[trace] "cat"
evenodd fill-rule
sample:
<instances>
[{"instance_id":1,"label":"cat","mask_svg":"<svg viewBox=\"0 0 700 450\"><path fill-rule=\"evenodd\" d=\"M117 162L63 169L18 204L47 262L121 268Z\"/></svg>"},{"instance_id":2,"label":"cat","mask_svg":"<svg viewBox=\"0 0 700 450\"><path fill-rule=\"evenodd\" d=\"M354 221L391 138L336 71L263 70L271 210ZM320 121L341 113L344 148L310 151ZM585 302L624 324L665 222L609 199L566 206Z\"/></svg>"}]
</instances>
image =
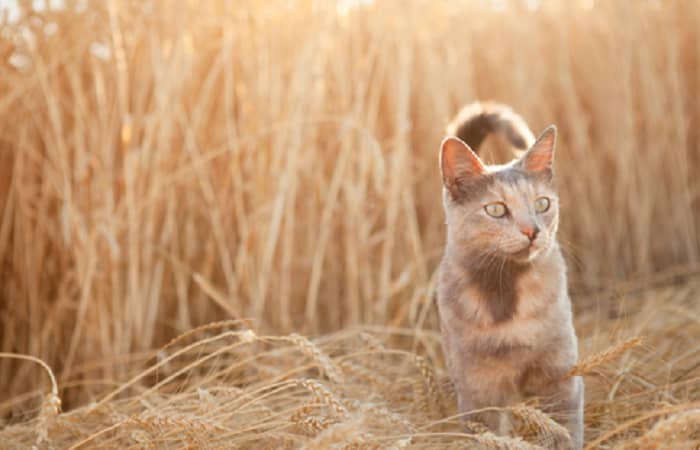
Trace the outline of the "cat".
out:
<instances>
[{"instance_id":1,"label":"cat","mask_svg":"<svg viewBox=\"0 0 700 450\"><path fill-rule=\"evenodd\" d=\"M474 103L465 107L447 128L447 136L441 144L440 167L443 184L443 202L447 228L446 246L439 270L437 297L443 345L448 371L455 387L459 412L468 420L480 421L495 433L507 435L511 425L505 413L492 410L471 414L466 413L490 407L506 407L534 395L542 400L542 408L569 431L571 442L555 443L553 447L581 449L583 442L583 382L581 377L568 377L567 373L576 363L578 356L577 342L567 288L566 267L556 236L559 220L559 203L555 186L553 166L557 128L550 126L536 139L522 118L505 105L490 103ZM485 165L475 151L490 132L503 137L521 153L509 163L500 165Z\"/></svg>"}]
</instances>

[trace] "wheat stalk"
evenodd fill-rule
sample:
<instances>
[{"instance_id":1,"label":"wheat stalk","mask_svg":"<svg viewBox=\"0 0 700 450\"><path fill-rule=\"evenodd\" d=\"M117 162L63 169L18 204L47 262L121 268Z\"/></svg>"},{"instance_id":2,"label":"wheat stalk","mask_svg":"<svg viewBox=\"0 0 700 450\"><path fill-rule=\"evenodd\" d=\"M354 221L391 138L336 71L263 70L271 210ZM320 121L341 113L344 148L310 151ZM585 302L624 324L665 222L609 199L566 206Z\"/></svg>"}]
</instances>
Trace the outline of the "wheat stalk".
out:
<instances>
[{"instance_id":1,"label":"wheat stalk","mask_svg":"<svg viewBox=\"0 0 700 450\"><path fill-rule=\"evenodd\" d=\"M322 450L330 448L347 448L348 446L365 444L367 440L368 434L362 431L364 427L364 419L361 417L356 417L351 420L329 426L303 447L306 450Z\"/></svg>"},{"instance_id":2,"label":"wheat stalk","mask_svg":"<svg viewBox=\"0 0 700 450\"><path fill-rule=\"evenodd\" d=\"M348 411L341 401L336 398L331 391L318 381L311 379L306 379L302 380L295 380L295 382L309 391L319 403L327 405L334 413L338 418L344 418L348 415Z\"/></svg>"},{"instance_id":3,"label":"wheat stalk","mask_svg":"<svg viewBox=\"0 0 700 450\"><path fill-rule=\"evenodd\" d=\"M289 336L289 340L301 349L302 353L310 357L323 371L330 381L340 384L343 382L343 375L330 358L324 353L316 345L306 338L295 333L294 333Z\"/></svg>"},{"instance_id":4,"label":"wheat stalk","mask_svg":"<svg viewBox=\"0 0 700 450\"><path fill-rule=\"evenodd\" d=\"M437 383L435 374L432 366L426 362L425 358L418 355L414 355L414 362L419 370L422 377L421 380L423 389L425 389L425 392L421 391L418 396L421 400L421 404L424 410L429 410L436 411L440 416L442 413L442 397L441 392Z\"/></svg>"},{"instance_id":5,"label":"wheat stalk","mask_svg":"<svg viewBox=\"0 0 700 450\"><path fill-rule=\"evenodd\" d=\"M642 450L650 450L662 448L680 447L684 440L689 440L690 435L695 433L695 437L692 441L697 446L700 439L700 409L693 409L693 410L681 412L673 415L656 423L652 429L636 440L633 447Z\"/></svg>"},{"instance_id":6,"label":"wheat stalk","mask_svg":"<svg viewBox=\"0 0 700 450\"><path fill-rule=\"evenodd\" d=\"M527 442L518 437L510 437L498 436L490 432L485 432L479 434L467 435L468 439L479 444L483 448L487 449L510 450L544 450L544 448Z\"/></svg>"},{"instance_id":7,"label":"wheat stalk","mask_svg":"<svg viewBox=\"0 0 700 450\"><path fill-rule=\"evenodd\" d=\"M520 404L506 409L522 421L528 432L534 431L538 438L538 442L547 448L554 447L552 448L571 447L571 437L567 429L549 416L540 410L524 404ZM519 434L525 434L522 430Z\"/></svg>"},{"instance_id":8,"label":"wheat stalk","mask_svg":"<svg viewBox=\"0 0 700 450\"><path fill-rule=\"evenodd\" d=\"M574 366L566 375L566 377L585 375L590 373L598 367L617 359L625 353L643 343L643 337L633 337L619 344L610 347L601 352L597 353L586 358Z\"/></svg>"},{"instance_id":9,"label":"wheat stalk","mask_svg":"<svg viewBox=\"0 0 700 450\"><path fill-rule=\"evenodd\" d=\"M173 338L159 349L159 353L163 352L178 343L196 334L209 331L218 330L224 328L238 326L245 322L237 319L232 320L227 320L215 322L211 322L201 326L193 328Z\"/></svg>"},{"instance_id":10,"label":"wheat stalk","mask_svg":"<svg viewBox=\"0 0 700 450\"><path fill-rule=\"evenodd\" d=\"M30 361L40 365L46 372L49 378L51 385L51 391L43 398L39 414L37 418L37 433L36 444L40 444L49 441L49 427L61 410L61 400L58 394L58 389L56 380L52 370L45 362L40 359L30 355L16 354L14 353L0 352L0 358L15 359Z\"/></svg>"}]
</instances>

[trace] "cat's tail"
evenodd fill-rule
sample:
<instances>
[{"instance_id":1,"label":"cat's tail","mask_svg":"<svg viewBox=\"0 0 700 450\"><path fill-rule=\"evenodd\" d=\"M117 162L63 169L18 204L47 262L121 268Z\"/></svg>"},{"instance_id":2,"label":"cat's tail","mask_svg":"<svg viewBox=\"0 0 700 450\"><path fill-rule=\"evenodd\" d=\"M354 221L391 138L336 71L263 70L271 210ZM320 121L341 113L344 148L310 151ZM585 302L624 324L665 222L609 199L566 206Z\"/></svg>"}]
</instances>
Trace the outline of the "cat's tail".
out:
<instances>
[{"instance_id":1,"label":"cat's tail","mask_svg":"<svg viewBox=\"0 0 700 450\"><path fill-rule=\"evenodd\" d=\"M492 102L475 102L465 106L446 128L447 135L456 136L466 143L476 152L483 141L489 134L493 133L501 135L516 149L523 150L530 148L535 141L535 137L523 119L508 106Z\"/></svg>"}]
</instances>

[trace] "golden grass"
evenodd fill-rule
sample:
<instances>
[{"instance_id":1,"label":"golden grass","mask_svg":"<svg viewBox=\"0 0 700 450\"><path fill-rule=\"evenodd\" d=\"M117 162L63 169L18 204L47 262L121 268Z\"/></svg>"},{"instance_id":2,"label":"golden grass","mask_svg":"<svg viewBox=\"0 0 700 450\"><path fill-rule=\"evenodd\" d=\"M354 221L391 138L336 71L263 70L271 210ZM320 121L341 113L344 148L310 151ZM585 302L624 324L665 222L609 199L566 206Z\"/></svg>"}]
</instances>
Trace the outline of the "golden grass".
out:
<instances>
[{"instance_id":1,"label":"golden grass","mask_svg":"<svg viewBox=\"0 0 700 450\"><path fill-rule=\"evenodd\" d=\"M299 336L260 336L238 323L225 323L189 332L156 351L117 388L105 388L90 404L64 412L43 409L35 417L0 429L0 440L9 448L27 448L35 444L60 448L302 448L528 448L548 448L568 441L568 432L538 409L536 402L505 408L515 422L515 434L509 437L497 437L473 422L466 423L457 415L454 394L445 373L437 331L382 327L349 328L311 341ZM578 325L585 331L581 343L586 369L586 448L692 448L700 443L700 382L697 319L680 312L700 308L700 279L694 279L682 291L675 287L663 288L628 298L637 308L623 317L609 318L615 307L607 297L600 298L602 311L592 308L580 314ZM620 332L643 335L649 344L634 347ZM689 343L682 352L677 348L680 341ZM595 328L608 329L609 333L595 332Z\"/></svg>"},{"instance_id":2,"label":"golden grass","mask_svg":"<svg viewBox=\"0 0 700 450\"><path fill-rule=\"evenodd\" d=\"M686 423L698 396L698 297L700 198L700 101L700 2L543 1L537 11L512 1L503 9L482 1L375 1L340 13L335 2L303 0L167 2L87 2L65 1L65 8L28 13L0 28L0 352L36 356L54 369L65 414L41 407L46 376L25 361L0 357L0 419L8 424L1 436L20 446L35 442L42 428L55 445L176 446L175 441L249 444L259 438L279 445L321 447L337 439L352 445L425 446L461 439L488 446L537 444L552 434L525 432L518 443L482 433L466 437L453 417L454 402L444 384L432 301L434 273L444 240L436 150L445 125L464 102L489 98L510 104L537 130L555 122L560 130L557 168L562 200L561 241L568 259L579 334L589 380L588 441L604 447L667 434L673 423ZM625 339L643 335L644 345L626 353ZM648 287L676 283L673 291L647 291ZM494 141L486 155L503 154ZM668 419L657 431L650 425Z\"/></svg>"}]
</instances>

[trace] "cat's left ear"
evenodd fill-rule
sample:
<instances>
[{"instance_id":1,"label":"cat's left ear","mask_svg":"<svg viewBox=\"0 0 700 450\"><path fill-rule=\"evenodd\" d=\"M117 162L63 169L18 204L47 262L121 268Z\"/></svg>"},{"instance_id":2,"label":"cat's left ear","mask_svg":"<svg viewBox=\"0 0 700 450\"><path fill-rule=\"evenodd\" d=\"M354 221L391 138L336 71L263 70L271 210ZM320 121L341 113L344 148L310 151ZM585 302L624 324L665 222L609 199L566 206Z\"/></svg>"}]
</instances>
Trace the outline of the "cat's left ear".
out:
<instances>
[{"instance_id":1,"label":"cat's left ear","mask_svg":"<svg viewBox=\"0 0 700 450\"><path fill-rule=\"evenodd\" d=\"M521 158L519 164L525 171L551 179L553 175L553 165L556 140L556 127L550 124L542 133L533 145Z\"/></svg>"}]
</instances>

